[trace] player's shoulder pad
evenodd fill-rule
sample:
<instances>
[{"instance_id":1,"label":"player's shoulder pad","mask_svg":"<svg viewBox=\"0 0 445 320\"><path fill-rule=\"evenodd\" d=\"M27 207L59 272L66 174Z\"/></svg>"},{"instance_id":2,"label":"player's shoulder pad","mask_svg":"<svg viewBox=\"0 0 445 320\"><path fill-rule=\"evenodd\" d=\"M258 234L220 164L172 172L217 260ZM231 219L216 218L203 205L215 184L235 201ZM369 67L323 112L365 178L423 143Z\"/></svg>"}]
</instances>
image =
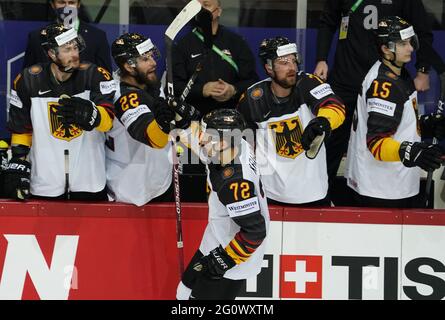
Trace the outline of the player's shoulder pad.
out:
<instances>
[{"instance_id":1,"label":"player's shoulder pad","mask_svg":"<svg viewBox=\"0 0 445 320\"><path fill-rule=\"evenodd\" d=\"M225 181L224 182L217 192L218 197L221 202L225 205L233 203L238 203L253 198L257 197L254 183L251 181L241 177L236 178L230 178Z\"/></svg>"},{"instance_id":2,"label":"player's shoulder pad","mask_svg":"<svg viewBox=\"0 0 445 320\"><path fill-rule=\"evenodd\" d=\"M372 98L377 99L389 101L403 104L408 98L412 92L410 88L404 84L403 80L393 73L389 71L382 71L384 72L379 72L378 76L375 78L368 89L366 94L368 99Z\"/></svg>"},{"instance_id":3,"label":"player's shoulder pad","mask_svg":"<svg viewBox=\"0 0 445 320\"><path fill-rule=\"evenodd\" d=\"M46 78L47 73L43 71L43 64L36 64L25 69L17 75L13 82L13 89L15 90L19 87L25 87L27 91L31 91L31 88L36 87L40 87L42 81L47 81L41 78Z\"/></svg>"},{"instance_id":4,"label":"player's shoulder pad","mask_svg":"<svg viewBox=\"0 0 445 320\"><path fill-rule=\"evenodd\" d=\"M270 90L269 88L271 80L272 79L268 78L254 84L249 87L243 95L243 97L238 104L238 110L243 114L247 121L260 122L262 121L262 116L267 113L270 109L268 102L270 95Z\"/></svg>"},{"instance_id":5,"label":"player's shoulder pad","mask_svg":"<svg viewBox=\"0 0 445 320\"><path fill-rule=\"evenodd\" d=\"M266 87L268 86L272 79L268 78L254 84L247 88L245 99L250 99L254 101L256 100L260 100L265 94Z\"/></svg>"},{"instance_id":6,"label":"player's shoulder pad","mask_svg":"<svg viewBox=\"0 0 445 320\"><path fill-rule=\"evenodd\" d=\"M238 201L252 197L255 195L255 188L253 182L244 178L241 164L231 164L226 166L214 165L209 166L210 174L210 180L214 191L217 192L219 198L225 204Z\"/></svg>"},{"instance_id":7,"label":"player's shoulder pad","mask_svg":"<svg viewBox=\"0 0 445 320\"><path fill-rule=\"evenodd\" d=\"M214 190L217 192L227 183L233 180L243 180L242 166L239 164L232 164L225 166L209 164L209 177Z\"/></svg>"},{"instance_id":8,"label":"player's shoulder pad","mask_svg":"<svg viewBox=\"0 0 445 320\"><path fill-rule=\"evenodd\" d=\"M303 72L299 72L298 76L297 85L296 85L299 89L304 95L309 95L310 98L313 99L321 100L328 96L334 95L334 93L330 85L317 76L313 74Z\"/></svg>"}]
</instances>

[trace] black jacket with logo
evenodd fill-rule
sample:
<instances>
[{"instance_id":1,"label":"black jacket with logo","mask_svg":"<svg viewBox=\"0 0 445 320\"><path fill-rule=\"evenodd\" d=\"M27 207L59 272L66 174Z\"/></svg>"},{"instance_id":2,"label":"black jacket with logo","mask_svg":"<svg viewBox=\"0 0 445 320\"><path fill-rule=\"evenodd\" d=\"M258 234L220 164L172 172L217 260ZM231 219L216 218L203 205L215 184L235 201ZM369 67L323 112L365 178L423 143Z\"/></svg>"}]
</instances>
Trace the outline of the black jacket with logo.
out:
<instances>
[{"instance_id":1,"label":"black jacket with logo","mask_svg":"<svg viewBox=\"0 0 445 320\"><path fill-rule=\"evenodd\" d=\"M442 68L434 63L437 54L432 47L433 36L425 9L421 0L364 0L350 16L347 37L346 39L337 41L337 47L335 55L335 61L329 76L329 82L335 86L358 93L365 75L371 67L379 58L373 30L377 28L378 20L383 17L397 15L412 24L419 38L420 48L417 53L416 68L429 67L432 63L435 69ZM325 2L325 7L320 20L320 26L318 30L317 49L317 61L327 60L333 36L341 24L342 16L346 16L357 0L330 0Z\"/></svg>"},{"instance_id":2,"label":"black jacket with logo","mask_svg":"<svg viewBox=\"0 0 445 320\"><path fill-rule=\"evenodd\" d=\"M199 73L186 101L196 107L203 115L214 109L226 107L234 108L240 96L249 86L258 81L258 76L255 69L255 59L246 41L240 36L220 25L216 34L213 38L213 44L233 59L239 68L239 73L226 61L221 58L214 50L207 50L203 43L195 34L191 32L178 41L173 50L173 76L175 91L175 95L180 96L186 85L189 79L193 74L198 63L202 60L203 68ZM207 82L214 81L218 81L219 78L226 82L235 86L237 93L233 98L226 102L220 103L210 97L205 99L202 94L203 87Z\"/></svg>"}]
</instances>

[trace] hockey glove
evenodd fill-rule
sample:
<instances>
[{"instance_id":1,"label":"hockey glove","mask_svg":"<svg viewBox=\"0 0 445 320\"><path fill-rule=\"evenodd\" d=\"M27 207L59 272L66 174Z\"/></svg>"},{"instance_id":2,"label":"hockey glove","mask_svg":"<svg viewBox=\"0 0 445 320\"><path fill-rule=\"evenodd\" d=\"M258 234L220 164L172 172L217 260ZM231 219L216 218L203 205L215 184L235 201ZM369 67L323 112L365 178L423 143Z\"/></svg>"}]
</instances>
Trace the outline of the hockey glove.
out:
<instances>
[{"instance_id":1,"label":"hockey glove","mask_svg":"<svg viewBox=\"0 0 445 320\"><path fill-rule=\"evenodd\" d=\"M99 112L97 108L94 103L89 100L84 99L77 97L72 97L70 98L65 98L59 99L58 103L61 105L58 110L58 114L62 117L62 122L65 124L74 124L78 126L82 129L86 131L91 131L100 124L101 117Z\"/></svg>"},{"instance_id":2,"label":"hockey glove","mask_svg":"<svg viewBox=\"0 0 445 320\"><path fill-rule=\"evenodd\" d=\"M3 178L4 191L6 197L18 200L25 200L29 197L30 179L31 164L27 161L16 158L11 158L6 169L2 172Z\"/></svg>"},{"instance_id":3,"label":"hockey glove","mask_svg":"<svg viewBox=\"0 0 445 320\"><path fill-rule=\"evenodd\" d=\"M181 129L185 129L189 127L191 121L199 121L201 117L200 113L196 108L191 105L184 102L181 103L175 100L173 100L169 103L177 115L175 123L176 123L176 127Z\"/></svg>"},{"instance_id":4,"label":"hockey glove","mask_svg":"<svg viewBox=\"0 0 445 320\"><path fill-rule=\"evenodd\" d=\"M166 101L162 99L159 99L154 102L152 110L156 121L159 126L164 133L169 134L169 133L171 129L171 123L174 119L175 115L174 111L171 109Z\"/></svg>"},{"instance_id":5,"label":"hockey glove","mask_svg":"<svg viewBox=\"0 0 445 320\"><path fill-rule=\"evenodd\" d=\"M320 148L322 144L330 135L331 131L331 127L329 121L324 117L316 117L310 121L304 130L302 135L301 142L303 149L307 151L306 155L312 159L317 155Z\"/></svg>"},{"instance_id":6,"label":"hockey glove","mask_svg":"<svg viewBox=\"0 0 445 320\"><path fill-rule=\"evenodd\" d=\"M421 168L426 171L434 170L439 168L442 162L441 157L443 154L442 150L436 145L430 144L423 142L412 142L404 141L401 145L399 151L399 155L402 163L407 167L413 167L417 166Z\"/></svg>"},{"instance_id":7,"label":"hockey glove","mask_svg":"<svg viewBox=\"0 0 445 320\"><path fill-rule=\"evenodd\" d=\"M194 270L200 272L206 276L213 280L217 280L221 279L226 272L237 264L234 261L220 245L220 246L210 251L210 252L207 256L203 256L193 267Z\"/></svg>"},{"instance_id":8,"label":"hockey glove","mask_svg":"<svg viewBox=\"0 0 445 320\"><path fill-rule=\"evenodd\" d=\"M433 113L431 114L421 116L419 121L422 135L423 138L431 138L435 137L439 140L445 139L445 116L440 113Z\"/></svg>"}]
</instances>

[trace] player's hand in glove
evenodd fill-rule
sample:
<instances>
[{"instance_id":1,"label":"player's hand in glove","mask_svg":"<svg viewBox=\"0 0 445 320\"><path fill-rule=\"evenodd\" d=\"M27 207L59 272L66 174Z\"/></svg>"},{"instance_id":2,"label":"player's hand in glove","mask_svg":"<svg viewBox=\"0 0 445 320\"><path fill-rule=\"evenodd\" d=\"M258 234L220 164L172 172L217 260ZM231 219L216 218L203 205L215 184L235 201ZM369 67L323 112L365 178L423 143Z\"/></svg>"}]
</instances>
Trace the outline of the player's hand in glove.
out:
<instances>
[{"instance_id":1,"label":"player's hand in glove","mask_svg":"<svg viewBox=\"0 0 445 320\"><path fill-rule=\"evenodd\" d=\"M203 256L193 267L194 271L202 272L206 276L213 280L217 280L221 279L226 272L237 264L234 261L221 246L211 250L207 256Z\"/></svg>"},{"instance_id":2,"label":"player's hand in glove","mask_svg":"<svg viewBox=\"0 0 445 320\"><path fill-rule=\"evenodd\" d=\"M62 98L57 102L61 105L58 109L58 113L62 118L62 122L65 124L74 124L78 126L82 129L87 131L91 131L100 124L101 118L99 111L93 102L89 100L83 99L79 97L72 97L70 98Z\"/></svg>"},{"instance_id":3,"label":"player's hand in glove","mask_svg":"<svg viewBox=\"0 0 445 320\"><path fill-rule=\"evenodd\" d=\"M407 167L413 167L417 166L421 168L426 171L429 171L437 169L440 167L442 160L441 158L443 154L442 150L436 145L430 144L423 142L415 142L403 141L399 149L399 155L402 163Z\"/></svg>"},{"instance_id":4,"label":"player's hand in glove","mask_svg":"<svg viewBox=\"0 0 445 320\"><path fill-rule=\"evenodd\" d=\"M196 108L191 105L184 102L180 102L174 99L169 102L169 104L174 111L175 111L176 115L175 119L176 127L181 129L185 129L189 127L191 121L199 121L201 117L200 112Z\"/></svg>"},{"instance_id":5,"label":"player's hand in glove","mask_svg":"<svg viewBox=\"0 0 445 320\"><path fill-rule=\"evenodd\" d=\"M30 177L31 165L28 161L17 158L11 158L6 169L7 170L2 171L3 179L3 184L4 192L6 197L18 200L25 200L29 197L30 181Z\"/></svg>"},{"instance_id":6,"label":"player's hand in glove","mask_svg":"<svg viewBox=\"0 0 445 320\"><path fill-rule=\"evenodd\" d=\"M431 113L433 114L422 115L419 120L422 136L424 138L430 138L434 137L440 140L445 139L445 116L441 113Z\"/></svg>"},{"instance_id":7,"label":"player's hand in glove","mask_svg":"<svg viewBox=\"0 0 445 320\"><path fill-rule=\"evenodd\" d=\"M166 100L162 99L159 99L154 102L152 110L155 119L161 129L164 133L169 134L170 131L172 126L171 123L174 119L175 117L175 113L172 109L168 104Z\"/></svg>"}]
</instances>

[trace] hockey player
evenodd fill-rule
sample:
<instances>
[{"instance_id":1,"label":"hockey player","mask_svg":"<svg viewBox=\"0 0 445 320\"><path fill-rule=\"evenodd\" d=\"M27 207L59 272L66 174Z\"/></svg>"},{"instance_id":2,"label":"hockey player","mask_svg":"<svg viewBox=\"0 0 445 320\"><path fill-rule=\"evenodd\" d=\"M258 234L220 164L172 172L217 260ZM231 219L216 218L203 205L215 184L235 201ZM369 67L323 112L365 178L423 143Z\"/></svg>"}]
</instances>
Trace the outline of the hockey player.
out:
<instances>
[{"instance_id":1,"label":"hockey player","mask_svg":"<svg viewBox=\"0 0 445 320\"><path fill-rule=\"evenodd\" d=\"M209 210L208 224L199 248L186 269L177 290L177 299L235 299L241 288L243 280L257 275L261 269L266 244L265 239L268 231L269 221L269 215L267 203L257 170L254 153L249 144L240 136L245 127L245 123L241 114L233 109L217 109L207 114L201 121L201 130L199 138L202 153L201 157L206 163L209 192L208 200Z\"/></svg>"},{"instance_id":2,"label":"hockey player","mask_svg":"<svg viewBox=\"0 0 445 320\"><path fill-rule=\"evenodd\" d=\"M437 146L421 141L420 135L443 135L444 122L442 117L426 116L418 119L417 96L413 81L404 66L411 60L412 53L418 48L418 40L413 28L409 23L396 16L379 19L376 35L376 42L380 53L381 59L374 64L367 74L362 84L362 90L357 99L357 108L353 121L345 174L348 186L354 190L358 205L384 207L414 207L413 198L419 193L420 181L420 168L428 171L440 168L442 151Z\"/></svg>"},{"instance_id":3,"label":"hockey player","mask_svg":"<svg viewBox=\"0 0 445 320\"><path fill-rule=\"evenodd\" d=\"M117 201L131 203L140 206L165 193L164 198L168 199L171 192L166 192L171 184L172 172L172 164L170 144L168 138L171 127L171 123L175 118L175 112L160 95L163 95L156 74L156 60L159 56L159 51L150 39L136 33L126 33L115 40L112 45L112 55L119 69L120 81L114 98L114 102L117 118L114 122L113 129L108 133L107 146L107 182L110 196ZM189 126L188 119L194 115L198 118L193 107L183 104L174 109L184 117L179 126ZM183 112L190 112L186 116Z\"/></svg>"},{"instance_id":4,"label":"hockey player","mask_svg":"<svg viewBox=\"0 0 445 320\"><path fill-rule=\"evenodd\" d=\"M313 159L308 158L305 153L310 147L316 137L324 135L324 140L328 137L331 131L339 126L344 120L344 106L340 99L335 95L328 84L311 74L307 74L298 70L299 58L296 44L283 37L264 39L259 48L259 56L267 73L270 77L251 86L241 98L239 105L239 110L245 117L250 127L256 130L256 150L259 166L267 196L272 202L300 205L329 205L327 192L328 188L325 153L324 145L319 149L319 154Z\"/></svg>"},{"instance_id":5,"label":"hockey player","mask_svg":"<svg viewBox=\"0 0 445 320\"><path fill-rule=\"evenodd\" d=\"M78 54L84 47L83 40L74 29L66 29L63 24L54 23L41 30L42 46L52 62L45 64L38 64L23 70L15 79L11 95L8 126L12 133L12 158L5 173L5 185L7 196L18 199L25 199L30 194L40 197L51 198L68 198L79 200L106 200L105 183L105 132L111 128L114 116L112 102L113 91L110 85L111 75L107 70L89 63L80 63Z\"/></svg>"}]
</instances>

